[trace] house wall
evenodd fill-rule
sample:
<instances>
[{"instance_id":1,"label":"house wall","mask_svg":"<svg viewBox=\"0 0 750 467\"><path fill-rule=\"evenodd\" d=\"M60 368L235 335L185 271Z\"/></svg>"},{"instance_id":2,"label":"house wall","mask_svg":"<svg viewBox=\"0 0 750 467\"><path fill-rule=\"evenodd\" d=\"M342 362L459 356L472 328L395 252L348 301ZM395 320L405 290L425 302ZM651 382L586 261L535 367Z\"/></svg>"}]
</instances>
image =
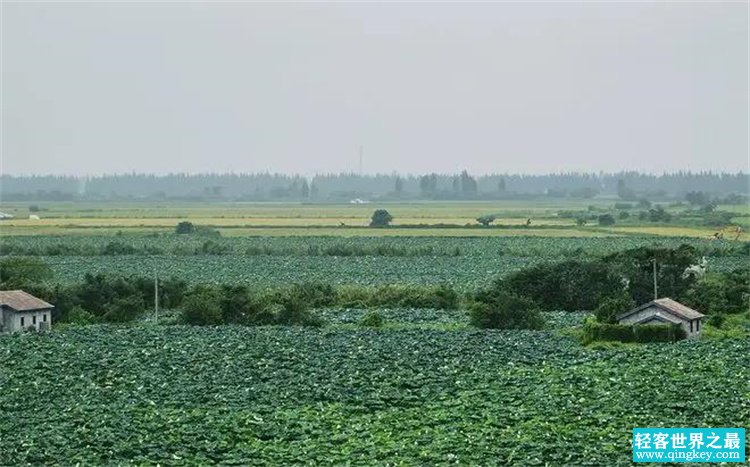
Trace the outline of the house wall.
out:
<instances>
[{"instance_id":1,"label":"house wall","mask_svg":"<svg viewBox=\"0 0 750 467\"><path fill-rule=\"evenodd\" d=\"M696 337L700 334L700 330L697 329L697 319L693 324L693 330L690 329L690 321L678 317L667 312L656 306L651 306L624 318L619 321L620 324L632 324L652 316L659 316L664 318L669 321L680 320L680 325L688 337Z\"/></svg>"},{"instance_id":2,"label":"house wall","mask_svg":"<svg viewBox=\"0 0 750 467\"><path fill-rule=\"evenodd\" d=\"M46 315L46 322L50 328L51 326L51 310L42 310L22 312L18 312L10 310L4 310L3 329L4 332L16 332L26 329L30 326L34 326L37 330L41 329ZM36 317L36 323L34 323L34 317ZM23 317L23 325L20 323Z\"/></svg>"}]
</instances>

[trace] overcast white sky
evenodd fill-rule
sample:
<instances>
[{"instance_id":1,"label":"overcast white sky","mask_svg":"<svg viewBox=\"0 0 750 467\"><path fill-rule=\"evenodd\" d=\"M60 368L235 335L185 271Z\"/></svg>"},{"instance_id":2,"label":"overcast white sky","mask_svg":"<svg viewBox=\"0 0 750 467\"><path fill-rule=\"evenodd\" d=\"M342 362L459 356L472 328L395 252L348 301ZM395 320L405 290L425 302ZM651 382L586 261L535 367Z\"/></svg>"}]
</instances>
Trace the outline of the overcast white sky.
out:
<instances>
[{"instance_id":1,"label":"overcast white sky","mask_svg":"<svg viewBox=\"0 0 750 467\"><path fill-rule=\"evenodd\" d=\"M4 173L220 172L278 171L310 174L356 170L359 145L364 146L365 172L527 172L706 169L735 171L748 169L748 3L572 3L424 4L72 3L6 3L2 5L2 169Z\"/></svg>"}]
</instances>

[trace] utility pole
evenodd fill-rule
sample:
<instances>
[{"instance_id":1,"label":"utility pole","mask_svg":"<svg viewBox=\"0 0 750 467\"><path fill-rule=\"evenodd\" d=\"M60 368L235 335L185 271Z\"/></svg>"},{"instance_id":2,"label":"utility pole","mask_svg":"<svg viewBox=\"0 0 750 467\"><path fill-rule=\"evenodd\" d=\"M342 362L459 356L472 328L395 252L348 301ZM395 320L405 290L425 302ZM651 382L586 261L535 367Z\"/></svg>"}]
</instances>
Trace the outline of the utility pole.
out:
<instances>
[{"instance_id":1,"label":"utility pole","mask_svg":"<svg viewBox=\"0 0 750 467\"><path fill-rule=\"evenodd\" d=\"M158 290L158 276L156 271L154 271L154 301L155 313L154 317L155 323L158 323L158 309L159 305Z\"/></svg>"},{"instance_id":2,"label":"utility pole","mask_svg":"<svg viewBox=\"0 0 750 467\"><path fill-rule=\"evenodd\" d=\"M654 296L654 300L658 300L657 276L657 271L656 258L654 257L652 261L653 263L653 278Z\"/></svg>"}]
</instances>

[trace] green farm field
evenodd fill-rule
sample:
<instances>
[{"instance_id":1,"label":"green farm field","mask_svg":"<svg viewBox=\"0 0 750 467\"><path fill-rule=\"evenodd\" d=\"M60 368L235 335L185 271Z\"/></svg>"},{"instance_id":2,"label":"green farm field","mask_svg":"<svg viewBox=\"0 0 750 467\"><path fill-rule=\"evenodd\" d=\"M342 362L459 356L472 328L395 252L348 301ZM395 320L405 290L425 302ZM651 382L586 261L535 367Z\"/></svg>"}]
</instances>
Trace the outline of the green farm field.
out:
<instances>
[{"instance_id":1,"label":"green farm field","mask_svg":"<svg viewBox=\"0 0 750 467\"><path fill-rule=\"evenodd\" d=\"M690 224L645 224L635 218L619 221L615 226L577 225L572 218L560 217L560 211L586 212L589 208L601 212L611 211L615 200L591 200L490 201L354 204L251 203L247 202L59 202L41 203L40 210L32 214L40 219L29 219L29 203L1 203L0 210L15 217L0 223L0 236L35 235L111 235L121 232L138 233L171 232L178 221L188 220L197 225L213 228L225 236L435 236L475 237L494 236L593 237L639 235L708 238L718 230L714 227ZM372 229L368 227L370 215L377 208L387 209L394 217L392 227L385 229ZM735 212L734 223L747 226L748 213L741 207L727 207L727 211ZM476 218L490 214L497 217L491 228L479 228ZM750 240L750 234L743 232L738 239L744 241ZM667 210L679 214L685 207L674 207Z\"/></svg>"},{"instance_id":2,"label":"green farm field","mask_svg":"<svg viewBox=\"0 0 750 467\"><path fill-rule=\"evenodd\" d=\"M119 465L281 465L304 464L367 465L498 465L609 466L630 465L630 439L633 426L743 426L750 418L750 367L746 358L750 350L748 339L647 345L597 350L583 348L576 340L558 331L483 331L462 327L441 329L406 323L400 328L362 329L333 324L321 330L290 327L132 327L96 326L64 329L47 335L26 335L0 338L0 404L5 422L0 423L0 465L43 464ZM413 324L421 310L404 313ZM434 321L441 312L431 310L424 320Z\"/></svg>"},{"instance_id":3,"label":"green farm field","mask_svg":"<svg viewBox=\"0 0 750 467\"><path fill-rule=\"evenodd\" d=\"M610 466L631 465L631 428L657 426L735 427L750 421L750 325L745 314L728 317L729 329L706 327L704 339L666 344L622 344L583 346L579 338L586 314L573 310L545 313L546 326L540 330L488 330L471 327L464 299L493 280L535 264L590 259L641 247L677 248L685 243L706 259L708 272L728 272L748 264L748 235L711 239L715 229L689 222L656 224L627 219L612 226L582 225L557 214L562 210L587 211L591 202L397 203L384 206L396 217L393 227L367 227L374 205L309 205L273 203L150 203L49 203L30 221L27 204L2 205L17 218L0 222L0 256L39 259L52 270L44 286L75 289L89 273L111 276L184 280L189 287L231 285L269 292L288 285L314 282L339 287L449 285L461 298L455 309L371 308L317 308L323 327L267 325L190 326L179 324L180 308L163 310L156 325L150 307L128 325L55 323L52 332L0 335L0 465L431 465ZM175 224L188 219L201 229L192 234L176 234ZM378 329L361 324L374 309L385 321ZM494 227L478 226L475 217L496 214ZM609 209L613 201L595 201L601 210Z\"/></svg>"},{"instance_id":4,"label":"green farm field","mask_svg":"<svg viewBox=\"0 0 750 467\"><path fill-rule=\"evenodd\" d=\"M54 273L53 281L63 283L79 282L86 273L103 273L128 276L158 275L165 278L179 278L194 284L230 282L252 286L273 287L277 285L315 280L339 284L377 285L391 283L422 284L450 284L462 290L468 290L485 284L495 278L534 264L565 259L603 256L617 251L645 246L677 247L682 244L690 244L707 257L710 269L726 271L743 265L747 258L741 242L708 240L696 238L627 235L618 237L534 236L489 236L485 237L433 236L344 237L340 236L254 236L206 237L153 232L149 234L97 235L33 235L5 237L0 248L4 254L36 256L49 265Z\"/></svg>"}]
</instances>

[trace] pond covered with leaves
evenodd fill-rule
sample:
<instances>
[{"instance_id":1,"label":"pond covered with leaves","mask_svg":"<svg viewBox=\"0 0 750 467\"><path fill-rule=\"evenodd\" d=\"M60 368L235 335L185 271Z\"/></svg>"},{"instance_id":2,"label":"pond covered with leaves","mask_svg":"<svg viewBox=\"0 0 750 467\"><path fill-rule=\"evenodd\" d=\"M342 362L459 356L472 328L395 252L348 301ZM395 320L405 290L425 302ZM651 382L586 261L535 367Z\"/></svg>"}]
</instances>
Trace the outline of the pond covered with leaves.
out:
<instances>
[{"instance_id":1,"label":"pond covered with leaves","mask_svg":"<svg viewBox=\"0 0 750 467\"><path fill-rule=\"evenodd\" d=\"M406 464L629 465L632 427L733 427L746 425L750 417L750 340L734 340L645 345L607 350L586 350L571 338L544 331L481 331L477 330L244 327L201 328L177 326L119 328L108 325L64 329L49 334L0 336L0 465L37 464L202 464L219 462L236 465L309 463Z\"/></svg>"}]
</instances>

